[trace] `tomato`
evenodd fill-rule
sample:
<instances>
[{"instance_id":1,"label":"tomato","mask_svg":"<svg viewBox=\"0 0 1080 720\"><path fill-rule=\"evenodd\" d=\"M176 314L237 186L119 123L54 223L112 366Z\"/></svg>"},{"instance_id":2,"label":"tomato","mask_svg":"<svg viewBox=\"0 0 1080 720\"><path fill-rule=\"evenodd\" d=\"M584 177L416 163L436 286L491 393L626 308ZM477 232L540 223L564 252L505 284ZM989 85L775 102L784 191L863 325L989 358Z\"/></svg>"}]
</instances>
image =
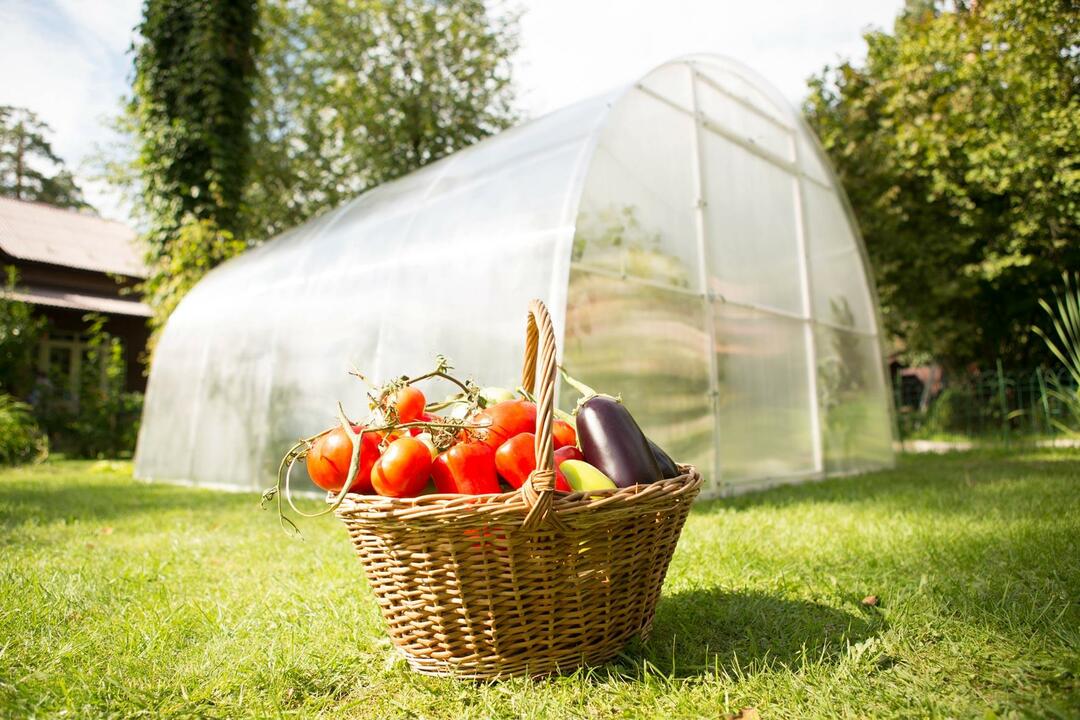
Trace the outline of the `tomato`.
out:
<instances>
[{"instance_id":1,"label":"tomato","mask_svg":"<svg viewBox=\"0 0 1080 720\"><path fill-rule=\"evenodd\" d=\"M485 429L478 432L480 439L493 449L497 449L507 440L521 433L534 432L536 425L536 404L522 400L509 400L488 407L474 415L473 422L479 425L490 425Z\"/></svg>"},{"instance_id":2,"label":"tomato","mask_svg":"<svg viewBox=\"0 0 1080 720\"><path fill-rule=\"evenodd\" d=\"M520 488L536 467L535 452L535 435L531 433L521 433L504 442L495 453L495 459L496 467L500 475L514 488ZM564 448L556 452L556 473L555 490L570 492L570 487L563 475L557 468L560 461L558 453L569 448Z\"/></svg>"},{"instance_id":3,"label":"tomato","mask_svg":"<svg viewBox=\"0 0 1080 720\"><path fill-rule=\"evenodd\" d=\"M427 483L432 463L430 451L424 443L412 437L402 437L392 442L371 470L371 482L376 492L381 495L400 498L418 496Z\"/></svg>"},{"instance_id":4,"label":"tomato","mask_svg":"<svg viewBox=\"0 0 1080 720\"><path fill-rule=\"evenodd\" d=\"M554 446L556 450L566 446L576 446L577 440L575 428L571 424L557 418L554 422L552 432Z\"/></svg>"},{"instance_id":5,"label":"tomato","mask_svg":"<svg viewBox=\"0 0 1080 720\"><path fill-rule=\"evenodd\" d=\"M564 474L560 469L562 462L569 459L583 459L583 454L577 446L565 446L554 451L554 461L556 469L555 491L571 492L572 490Z\"/></svg>"},{"instance_id":6,"label":"tomato","mask_svg":"<svg viewBox=\"0 0 1080 720\"><path fill-rule=\"evenodd\" d=\"M448 464L447 452L443 452L433 459L431 466L430 473L438 493L449 494L456 494L458 490L451 471Z\"/></svg>"},{"instance_id":7,"label":"tomato","mask_svg":"<svg viewBox=\"0 0 1080 720\"><path fill-rule=\"evenodd\" d=\"M495 453L495 460L498 473L514 488L520 488L528 476L535 468L535 462L534 445L535 437L533 433L522 433L504 442Z\"/></svg>"},{"instance_id":8,"label":"tomato","mask_svg":"<svg viewBox=\"0 0 1080 720\"><path fill-rule=\"evenodd\" d=\"M431 434L426 431L414 436L414 437L428 447L430 453L433 460L439 454Z\"/></svg>"},{"instance_id":9,"label":"tomato","mask_svg":"<svg viewBox=\"0 0 1080 720\"><path fill-rule=\"evenodd\" d=\"M445 453L447 466L450 471L457 492L463 494L491 494L501 492L496 471L495 451L482 441L458 442Z\"/></svg>"},{"instance_id":10,"label":"tomato","mask_svg":"<svg viewBox=\"0 0 1080 720\"><path fill-rule=\"evenodd\" d=\"M434 414L425 411L416 419L419 421L431 423L444 423L444 418ZM416 426L408 428L408 433L412 436L417 436L423 433L430 432L430 430L422 426Z\"/></svg>"},{"instance_id":11,"label":"tomato","mask_svg":"<svg viewBox=\"0 0 1080 720\"><path fill-rule=\"evenodd\" d=\"M495 526L486 526L482 528L468 528L463 531L463 536L471 538L476 538L479 540L471 544L472 550L480 550L484 552L500 552L500 546L505 554L505 542L506 536L505 532L501 527Z\"/></svg>"},{"instance_id":12,"label":"tomato","mask_svg":"<svg viewBox=\"0 0 1080 720\"><path fill-rule=\"evenodd\" d=\"M568 445L555 450L554 455L555 463L557 467L566 460L584 460L583 452L577 447L572 445Z\"/></svg>"},{"instance_id":13,"label":"tomato","mask_svg":"<svg viewBox=\"0 0 1080 720\"><path fill-rule=\"evenodd\" d=\"M419 420L425 411L426 399L423 393L418 389L412 386L406 386L397 391L394 395L392 401L396 411L398 422L407 423Z\"/></svg>"},{"instance_id":14,"label":"tomato","mask_svg":"<svg viewBox=\"0 0 1080 720\"><path fill-rule=\"evenodd\" d=\"M316 440L307 455L306 466L308 474L314 484L321 488L330 492L339 492L344 485L350 464L352 452L351 440L343 428L338 427ZM370 476L372 467L379 457L379 438L376 433L364 433L361 439L361 448L358 469L349 491L366 494L370 494L372 490ZM364 428L355 425L354 430L358 432Z\"/></svg>"},{"instance_id":15,"label":"tomato","mask_svg":"<svg viewBox=\"0 0 1080 720\"><path fill-rule=\"evenodd\" d=\"M397 429L399 428L394 428L388 431L382 431L374 433L380 441L384 441L388 444L407 434L407 430Z\"/></svg>"}]
</instances>

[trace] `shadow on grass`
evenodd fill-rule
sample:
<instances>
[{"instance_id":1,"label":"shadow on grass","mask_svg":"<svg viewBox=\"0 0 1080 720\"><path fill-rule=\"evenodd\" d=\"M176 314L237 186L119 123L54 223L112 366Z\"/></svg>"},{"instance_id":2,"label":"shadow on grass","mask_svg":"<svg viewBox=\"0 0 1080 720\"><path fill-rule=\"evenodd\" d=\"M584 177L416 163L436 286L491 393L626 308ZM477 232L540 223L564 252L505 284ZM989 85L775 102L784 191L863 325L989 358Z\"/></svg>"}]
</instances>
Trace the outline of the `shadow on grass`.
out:
<instances>
[{"instance_id":1,"label":"shadow on grass","mask_svg":"<svg viewBox=\"0 0 1080 720\"><path fill-rule=\"evenodd\" d=\"M724 671L731 672L777 666L796 667L804 661L814 663L836 663L849 644L861 642L885 629L885 622L876 611L869 609L858 615L810 601L785 599L750 591L729 592L717 587L683 591L659 601L649 641L637 641L623 654L624 664L640 668L645 660L663 674L689 676Z\"/></svg>"},{"instance_id":2,"label":"shadow on grass","mask_svg":"<svg viewBox=\"0 0 1080 720\"><path fill-rule=\"evenodd\" d=\"M694 513L707 515L731 509L781 508L805 503L872 504L904 510L927 510L946 515L980 516L991 510L1003 509L1013 515L1040 514L1046 505L1060 499L1060 489L1055 483L1075 483L1080 476L1080 453L1071 455L1060 451L1056 457L1027 456L1005 450L993 451L982 450L924 457L902 457L895 469L848 477L836 477L821 481L779 486L771 489L695 503Z\"/></svg>"}]
</instances>

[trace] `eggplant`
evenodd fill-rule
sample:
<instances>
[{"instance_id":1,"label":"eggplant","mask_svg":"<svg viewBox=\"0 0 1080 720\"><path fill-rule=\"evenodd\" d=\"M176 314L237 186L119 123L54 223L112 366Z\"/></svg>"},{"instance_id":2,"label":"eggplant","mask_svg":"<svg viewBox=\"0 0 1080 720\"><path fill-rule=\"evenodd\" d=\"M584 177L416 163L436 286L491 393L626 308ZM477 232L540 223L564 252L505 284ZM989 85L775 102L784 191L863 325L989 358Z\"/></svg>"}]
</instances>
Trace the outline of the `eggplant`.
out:
<instances>
[{"instance_id":1,"label":"eggplant","mask_svg":"<svg viewBox=\"0 0 1080 720\"><path fill-rule=\"evenodd\" d=\"M669 479L678 477L682 474L673 460L663 449L650 439L646 438L653 455L664 479Z\"/></svg>"},{"instance_id":2,"label":"eggplant","mask_svg":"<svg viewBox=\"0 0 1080 720\"><path fill-rule=\"evenodd\" d=\"M651 483L662 479L661 469L647 439L626 407L613 397L596 394L583 400L578 406L576 417L578 441L585 460L610 478L618 487L622 488L641 483Z\"/></svg>"}]
</instances>

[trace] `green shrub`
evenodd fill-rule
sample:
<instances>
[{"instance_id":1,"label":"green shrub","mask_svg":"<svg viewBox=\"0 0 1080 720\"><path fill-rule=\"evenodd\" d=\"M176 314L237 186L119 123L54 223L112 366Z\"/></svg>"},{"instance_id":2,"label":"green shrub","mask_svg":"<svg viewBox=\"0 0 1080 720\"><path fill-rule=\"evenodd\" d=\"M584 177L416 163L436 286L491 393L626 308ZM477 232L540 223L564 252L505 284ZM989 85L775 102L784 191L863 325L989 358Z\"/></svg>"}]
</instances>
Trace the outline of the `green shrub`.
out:
<instances>
[{"instance_id":1,"label":"green shrub","mask_svg":"<svg viewBox=\"0 0 1080 720\"><path fill-rule=\"evenodd\" d=\"M1049 318L1052 332L1045 331L1036 325L1032 330L1042 338L1048 348L1067 370L1068 379L1064 380L1056 375L1051 375L1048 383L1047 396L1063 408L1065 420L1051 419L1051 423L1060 431L1070 434L1080 434L1080 273L1072 276L1066 273L1063 277L1064 291L1060 293L1055 287L1053 294L1055 302L1054 307L1045 299L1038 300L1040 305Z\"/></svg>"},{"instance_id":2,"label":"green shrub","mask_svg":"<svg viewBox=\"0 0 1080 720\"><path fill-rule=\"evenodd\" d=\"M970 385L958 384L956 387L946 387L930 406L926 423L926 427L930 435L943 434L962 434L970 430L972 425L971 411L972 407L981 407L983 403L978 403Z\"/></svg>"},{"instance_id":3,"label":"green shrub","mask_svg":"<svg viewBox=\"0 0 1080 720\"><path fill-rule=\"evenodd\" d=\"M40 460L47 456L48 452L47 438L42 432L31 414L29 406L16 400L6 393L0 393L0 464L10 465Z\"/></svg>"},{"instance_id":4,"label":"green shrub","mask_svg":"<svg viewBox=\"0 0 1080 720\"><path fill-rule=\"evenodd\" d=\"M91 313L84 318L89 323L86 345L81 363L77 397L70 397L66 379L61 377L52 378L42 390L35 408L56 449L72 456L87 458L113 458L129 455L134 450L142 408L143 394L124 392L126 369L122 341L103 330L105 318Z\"/></svg>"},{"instance_id":5,"label":"green shrub","mask_svg":"<svg viewBox=\"0 0 1080 720\"><path fill-rule=\"evenodd\" d=\"M14 267L7 267L2 270L3 283L0 289L0 391L19 395L26 394L33 382L38 340L45 324L45 320L34 316L32 307L26 303L11 298L11 294L17 290L18 274Z\"/></svg>"}]
</instances>

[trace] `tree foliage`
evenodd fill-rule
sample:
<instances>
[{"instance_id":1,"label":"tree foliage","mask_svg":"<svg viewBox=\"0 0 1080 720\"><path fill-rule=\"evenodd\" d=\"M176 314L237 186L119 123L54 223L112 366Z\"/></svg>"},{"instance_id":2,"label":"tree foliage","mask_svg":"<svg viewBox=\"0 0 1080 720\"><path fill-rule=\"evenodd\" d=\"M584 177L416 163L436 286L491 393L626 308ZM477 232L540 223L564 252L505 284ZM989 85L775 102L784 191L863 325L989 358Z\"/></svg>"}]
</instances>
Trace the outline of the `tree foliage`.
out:
<instances>
[{"instance_id":1,"label":"tree foliage","mask_svg":"<svg viewBox=\"0 0 1080 720\"><path fill-rule=\"evenodd\" d=\"M2 268L3 283L0 289L0 392L24 397L30 391L33 385L39 340L45 329L45 320L34 314L32 306L13 297L18 290L18 272L13 266Z\"/></svg>"},{"instance_id":2,"label":"tree foliage","mask_svg":"<svg viewBox=\"0 0 1080 720\"><path fill-rule=\"evenodd\" d=\"M1028 329L1039 316L1038 302L1066 268L1080 268L1080 15L1068 0L993 0L947 3L923 0L909 3L890 32L867 32L867 58L861 66L847 61L813 78L805 112L818 133L850 197L866 240L881 297L886 325L914 352L928 352L951 368L1001 357L1008 363L1021 366L1046 357L1040 343L1032 343Z\"/></svg>"},{"instance_id":3,"label":"tree foliage","mask_svg":"<svg viewBox=\"0 0 1080 720\"><path fill-rule=\"evenodd\" d=\"M142 284L143 291L151 300L151 327L161 328L184 295L208 272L222 262L242 252L248 246L230 232L222 230L210 219L199 220L189 219L174 234L167 252L160 255L153 267L153 272ZM151 340L151 348L156 342L155 335Z\"/></svg>"},{"instance_id":4,"label":"tree foliage","mask_svg":"<svg viewBox=\"0 0 1080 720\"><path fill-rule=\"evenodd\" d=\"M493 14L483 0L263 0L263 46L260 60L252 143L258 148L247 193L248 237L262 240L376 185L405 174L510 125L514 120L510 60L517 47L517 18L513 13Z\"/></svg>"},{"instance_id":5,"label":"tree foliage","mask_svg":"<svg viewBox=\"0 0 1080 720\"><path fill-rule=\"evenodd\" d=\"M60 158L55 153L47 136L53 130L33 112L25 108L0 105L0 196L45 203L59 207L85 209L90 207L83 198L82 192Z\"/></svg>"},{"instance_id":6,"label":"tree foliage","mask_svg":"<svg viewBox=\"0 0 1080 720\"><path fill-rule=\"evenodd\" d=\"M14 465L44 459L48 454L48 439L37 424L29 406L0 390L0 465Z\"/></svg>"},{"instance_id":7,"label":"tree foliage","mask_svg":"<svg viewBox=\"0 0 1080 720\"><path fill-rule=\"evenodd\" d=\"M255 71L257 0L146 0L135 51L133 93L129 103L127 122L137 135L138 149L132 175L140 190L137 211L145 225L150 273L143 290L153 306L170 310L180 300L175 288L190 286L212 263L224 259L218 251L240 232L241 201L248 180L251 157L250 124ZM227 239L206 248L202 254L208 262L178 261L176 255L190 250L187 244L192 236ZM181 278L173 277L178 268L195 274Z\"/></svg>"},{"instance_id":8,"label":"tree foliage","mask_svg":"<svg viewBox=\"0 0 1080 720\"><path fill-rule=\"evenodd\" d=\"M143 286L159 327L183 295L207 270L236 253L380 183L396 178L510 125L515 120L509 62L517 47L516 14L490 12L484 0L260 0L256 30L253 2L147 0L136 53L133 97L115 128L136 140L140 151L135 158L99 157L105 178L132 198L147 230L152 275Z\"/></svg>"}]
</instances>

